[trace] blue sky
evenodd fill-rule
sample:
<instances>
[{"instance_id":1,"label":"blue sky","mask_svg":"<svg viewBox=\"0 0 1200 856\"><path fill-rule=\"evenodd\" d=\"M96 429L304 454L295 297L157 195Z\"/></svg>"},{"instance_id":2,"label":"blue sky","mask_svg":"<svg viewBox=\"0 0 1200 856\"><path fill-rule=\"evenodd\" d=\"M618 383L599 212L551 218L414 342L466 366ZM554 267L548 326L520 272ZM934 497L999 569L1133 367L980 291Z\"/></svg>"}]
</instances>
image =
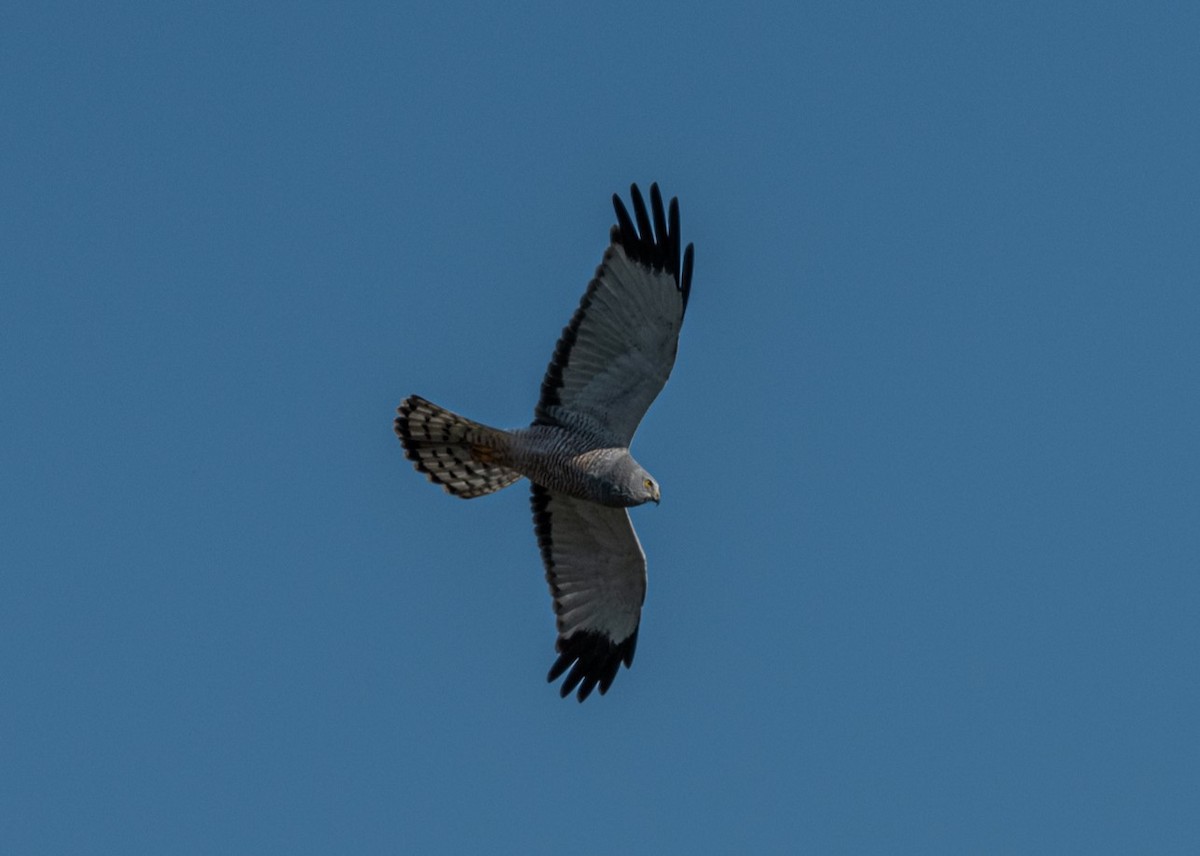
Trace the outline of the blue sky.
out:
<instances>
[{"instance_id":1,"label":"blue sky","mask_svg":"<svg viewBox=\"0 0 1200 856\"><path fill-rule=\"evenodd\" d=\"M616 3L570 12L557 5L17 4L4 11L0 47L0 280L1 284L0 849L7 853L1187 853L1200 842L1200 343L1200 14L1192 4L787 4L741 7ZM555 632L523 487L467 503L444 496L413 473L390 429L395 405L412 392L494 425L527 423L548 357L606 244L612 196L636 181L680 198L684 239L696 243L696 277L675 374L638 432L634 452L663 485L663 505L634 511L651 573L636 662L603 698L563 702L546 682Z\"/></svg>"}]
</instances>

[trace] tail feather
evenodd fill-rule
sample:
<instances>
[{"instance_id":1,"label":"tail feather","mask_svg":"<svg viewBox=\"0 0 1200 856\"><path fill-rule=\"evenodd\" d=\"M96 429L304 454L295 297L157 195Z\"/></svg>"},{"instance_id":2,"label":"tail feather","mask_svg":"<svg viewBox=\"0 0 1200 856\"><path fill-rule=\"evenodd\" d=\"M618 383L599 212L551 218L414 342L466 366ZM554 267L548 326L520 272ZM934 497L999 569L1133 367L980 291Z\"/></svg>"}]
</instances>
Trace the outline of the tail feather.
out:
<instances>
[{"instance_id":1,"label":"tail feather","mask_svg":"<svg viewBox=\"0 0 1200 856\"><path fill-rule=\"evenodd\" d=\"M503 436L502 431L474 422L442 408L418 396L410 396L401 403L394 427L408 458L431 482L441 485L446 492L464 499L485 495L501 489L520 479L522 475L511 469L489 462Z\"/></svg>"}]
</instances>

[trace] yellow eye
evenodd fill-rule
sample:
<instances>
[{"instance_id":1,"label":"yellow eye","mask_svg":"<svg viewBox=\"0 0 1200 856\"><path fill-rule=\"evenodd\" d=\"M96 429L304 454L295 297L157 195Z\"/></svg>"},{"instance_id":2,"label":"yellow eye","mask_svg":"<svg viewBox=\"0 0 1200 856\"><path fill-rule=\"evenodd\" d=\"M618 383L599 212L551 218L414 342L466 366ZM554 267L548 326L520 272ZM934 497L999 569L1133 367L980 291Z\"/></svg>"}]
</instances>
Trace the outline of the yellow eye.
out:
<instances>
[{"instance_id":1,"label":"yellow eye","mask_svg":"<svg viewBox=\"0 0 1200 856\"><path fill-rule=\"evenodd\" d=\"M648 478L644 480L644 487L648 489L653 488L653 481Z\"/></svg>"}]
</instances>

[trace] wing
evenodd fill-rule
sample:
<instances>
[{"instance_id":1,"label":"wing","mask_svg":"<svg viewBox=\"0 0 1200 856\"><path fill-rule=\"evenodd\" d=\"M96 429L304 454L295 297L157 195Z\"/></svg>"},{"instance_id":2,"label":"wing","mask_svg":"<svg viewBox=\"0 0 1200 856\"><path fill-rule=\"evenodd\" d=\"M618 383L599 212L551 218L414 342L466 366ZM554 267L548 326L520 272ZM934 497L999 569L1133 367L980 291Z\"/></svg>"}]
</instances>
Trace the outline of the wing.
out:
<instances>
[{"instance_id":1,"label":"wing","mask_svg":"<svg viewBox=\"0 0 1200 856\"><path fill-rule=\"evenodd\" d=\"M678 200L672 199L666 214L657 184L650 185L650 215L636 184L630 188L636 226L618 196L612 197L618 222L610 231L610 245L579 306L559 340L544 379L534 424L559 424L580 416L610 434L618 443L628 446L643 416L667 380L675 360L679 334L690 291L694 252L690 243L680 258Z\"/></svg>"},{"instance_id":2,"label":"wing","mask_svg":"<svg viewBox=\"0 0 1200 856\"><path fill-rule=\"evenodd\" d=\"M604 506L552 492L535 483L531 502L536 532L557 619L559 656L549 671L548 681L553 682L570 669L559 693L564 698L579 685L578 699L581 703L598 684L601 695L607 692L622 662L630 667L636 646L640 613L646 590L646 559L625 509Z\"/></svg>"}]
</instances>

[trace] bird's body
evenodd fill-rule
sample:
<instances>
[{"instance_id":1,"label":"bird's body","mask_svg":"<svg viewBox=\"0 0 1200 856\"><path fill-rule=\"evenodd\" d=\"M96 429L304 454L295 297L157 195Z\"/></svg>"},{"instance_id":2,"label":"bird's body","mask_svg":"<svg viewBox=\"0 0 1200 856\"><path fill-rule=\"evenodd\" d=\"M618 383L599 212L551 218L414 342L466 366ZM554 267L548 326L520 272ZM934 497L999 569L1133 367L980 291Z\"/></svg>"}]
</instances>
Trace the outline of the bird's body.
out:
<instances>
[{"instance_id":1,"label":"bird's body","mask_svg":"<svg viewBox=\"0 0 1200 856\"><path fill-rule=\"evenodd\" d=\"M420 468L454 495L469 498L491 492L524 477L553 491L608 506L631 507L653 498L629 493L624 486L630 481L629 474L643 472L627 448L613 445L612 439L584 429L573 429L557 425L532 425L526 428L506 430L475 423L417 396L412 396L401 405L402 437L407 448L414 448ZM481 490L474 483L462 489L454 478L434 469L448 461L460 466L474 464L494 474L487 484L494 484L493 490ZM437 431L445 423L456 425L470 433L459 443L469 459L461 462L444 451L447 438Z\"/></svg>"},{"instance_id":2,"label":"bird's body","mask_svg":"<svg viewBox=\"0 0 1200 856\"><path fill-rule=\"evenodd\" d=\"M544 380L532 425L508 431L474 422L413 395L401 404L394 428L415 467L454 496L472 498L494 492L526 476L533 484L532 506L536 531L558 621L558 658L548 676L553 681L570 669L561 691L564 697L578 685L580 702L597 686L605 694L621 663L632 664L645 588L645 559L625 509L660 499L658 483L633 459L628 447L639 422L670 374L690 287L693 251L689 244L681 262L677 202L672 200L668 217L656 185L652 185L649 213L636 186L631 191L637 226L614 194L618 225L612 228L610 246L579 307L560 338Z\"/></svg>"},{"instance_id":3,"label":"bird's body","mask_svg":"<svg viewBox=\"0 0 1200 856\"><path fill-rule=\"evenodd\" d=\"M629 493L624 486L628 484L640 484L637 474L641 470L627 448L596 444L596 440L559 427L534 426L513 432L515 444L520 450L514 459L514 468L531 481L559 493L613 507L633 507L653 498Z\"/></svg>"}]
</instances>

